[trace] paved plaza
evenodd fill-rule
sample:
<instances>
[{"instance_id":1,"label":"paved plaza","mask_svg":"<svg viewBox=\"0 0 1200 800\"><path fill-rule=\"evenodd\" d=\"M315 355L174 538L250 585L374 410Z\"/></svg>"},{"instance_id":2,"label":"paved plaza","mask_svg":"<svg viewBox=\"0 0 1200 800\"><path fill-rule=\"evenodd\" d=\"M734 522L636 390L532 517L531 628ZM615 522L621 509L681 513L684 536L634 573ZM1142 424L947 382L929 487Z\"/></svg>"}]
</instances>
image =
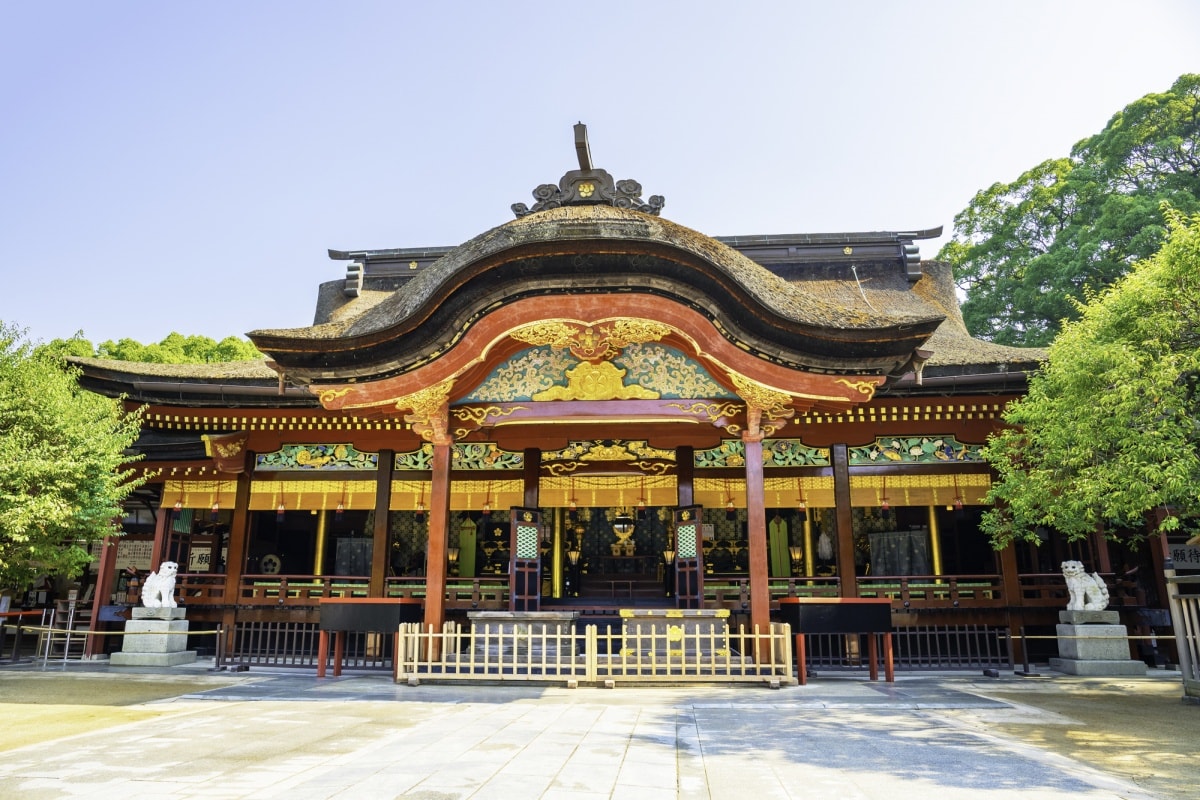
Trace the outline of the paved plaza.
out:
<instances>
[{"instance_id":1,"label":"paved plaza","mask_svg":"<svg viewBox=\"0 0 1200 800\"><path fill-rule=\"evenodd\" d=\"M1178 674L1154 670L1144 679L1084 679L1060 676L901 675L893 686L858 676L816 677L810 684L774 690L754 687L567 688L530 685L394 685L387 676L362 673L318 680L308 671L211 672L200 665L160 670L109 667L101 663L0 668L0 713L6 722L0 744L0 798L286 798L290 800L404 798L427 800L657 798L857 798L876 800L947 798L1199 798L1193 756L1162 752L1175 733L1194 744L1200 731L1200 707L1182 701ZM1107 761L1087 752L1089 739L1123 736ZM1126 731L1098 730L1110 719L1132 721ZM1076 758L1052 741L1051 733L1082 749ZM1088 713L1079 719L1052 709L1056 702ZM1156 737L1134 742L1137 730ZM1096 716L1105 703L1114 714Z\"/></svg>"}]
</instances>

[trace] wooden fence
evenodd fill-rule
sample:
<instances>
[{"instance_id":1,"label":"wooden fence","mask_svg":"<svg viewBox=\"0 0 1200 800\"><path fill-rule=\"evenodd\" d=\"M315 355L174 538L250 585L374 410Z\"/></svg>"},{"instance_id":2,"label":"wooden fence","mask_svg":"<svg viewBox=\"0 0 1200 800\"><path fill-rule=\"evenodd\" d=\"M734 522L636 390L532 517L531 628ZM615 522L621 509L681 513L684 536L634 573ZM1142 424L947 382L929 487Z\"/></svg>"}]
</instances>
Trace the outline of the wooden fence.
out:
<instances>
[{"instance_id":1,"label":"wooden fence","mask_svg":"<svg viewBox=\"0 0 1200 800\"><path fill-rule=\"evenodd\" d=\"M532 681L603 685L622 683L686 682L707 683L752 682L775 686L795 684L790 625L772 623L767 632L748 632L740 625L735 632L716 625L616 628L602 631L595 625L586 625L581 633L573 627L537 630L487 625L468 627L448 621L440 632L417 624L400 625L395 674L399 682L440 681Z\"/></svg>"},{"instance_id":2,"label":"wooden fence","mask_svg":"<svg viewBox=\"0 0 1200 800\"><path fill-rule=\"evenodd\" d=\"M1166 570L1168 597L1178 652L1185 696L1200 698L1200 593L1200 575L1179 576L1172 570Z\"/></svg>"}]
</instances>

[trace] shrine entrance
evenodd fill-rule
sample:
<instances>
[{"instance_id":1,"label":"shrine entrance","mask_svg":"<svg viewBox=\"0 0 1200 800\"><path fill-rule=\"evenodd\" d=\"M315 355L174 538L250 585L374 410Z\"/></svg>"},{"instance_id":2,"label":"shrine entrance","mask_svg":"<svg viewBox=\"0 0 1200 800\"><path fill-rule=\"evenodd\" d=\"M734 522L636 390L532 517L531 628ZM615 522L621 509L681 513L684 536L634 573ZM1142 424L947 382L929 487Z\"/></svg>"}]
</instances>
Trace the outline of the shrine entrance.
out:
<instances>
[{"instance_id":1,"label":"shrine entrance","mask_svg":"<svg viewBox=\"0 0 1200 800\"><path fill-rule=\"evenodd\" d=\"M670 508L641 506L625 507L557 509L561 521L558 559L550 552L550 568L553 573L556 563L562 576L561 585L554 581L544 588L544 603L554 604L635 607L674 607L674 559L675 541Z\"/></svg>"}]
</instances>

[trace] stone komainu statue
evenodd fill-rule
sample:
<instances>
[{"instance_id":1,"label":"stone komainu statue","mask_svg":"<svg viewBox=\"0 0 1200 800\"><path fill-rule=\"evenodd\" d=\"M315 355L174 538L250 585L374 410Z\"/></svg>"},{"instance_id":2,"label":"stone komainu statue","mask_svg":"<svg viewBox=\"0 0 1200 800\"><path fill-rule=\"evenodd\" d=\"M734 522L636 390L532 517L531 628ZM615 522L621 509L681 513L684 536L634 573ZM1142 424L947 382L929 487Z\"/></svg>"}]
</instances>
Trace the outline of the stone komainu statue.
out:
<instances>
[{"instance_id":1,"label":"stone komainu statue","mask_svg":"<svg viewBox=\"0 0 1200 800\"><path fill-rule=\"evenodd\" d=\"M149 573L144 580L141 591L141 597L143 605L148 608L174 608L178 606L174 596L178 566L176 562L166 561L161 563L158 571Z\"/></svg>"},{"instance_id":2,"label":"stone komainu statue","mask_svg":"<svg viewBox=\"0 0 1200 800\"><path fill-rule=\"evenodd\" d=\"M1098 573L1088 574L1080 561L1064 561L1061 565L1062 572L1067 584L1069 599L1067 610L1074 611L1101 611L1107 608L1109 600L1109 591Z\"/></svg>"}]
</instances>

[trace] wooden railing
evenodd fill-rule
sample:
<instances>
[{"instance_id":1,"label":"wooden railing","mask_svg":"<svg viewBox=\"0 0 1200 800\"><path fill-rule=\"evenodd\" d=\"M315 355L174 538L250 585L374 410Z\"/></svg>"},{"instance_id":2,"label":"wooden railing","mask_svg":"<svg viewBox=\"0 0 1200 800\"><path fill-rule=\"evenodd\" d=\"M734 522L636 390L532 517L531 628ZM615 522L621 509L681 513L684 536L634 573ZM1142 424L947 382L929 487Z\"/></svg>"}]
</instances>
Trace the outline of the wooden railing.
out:
<instances>
[{"instance_id":1,"label":"wooden railing","mask_svg":"<svg viewBox=\"0 0 1200 800\"><path fill-rule=\"evenodd\" d=\"M421 679L471 681L527 681L602 684L621 682L758 682L777 686L795 683L790 625L773 623L766 632L747 632L743 626L727 631L719 626L635 627L631 632L615 627L601 632L596 625L588 625L579 633L573 625L555 630L533 626L489 626L467 627L448 621L440 632L414 624L401 624L397 646L396 678L399 682L419 683Z\"/></svg>"},{"instance_id":2,"label":"wooden railing","mask_svg":"<svg viewBox=\"0 0 1200 800\"><path fill-rule=\"evenodd\" d=\"M224 574L202 574L184 573L177 575L176 583L177 595L180 602L186 605L223 605L225 593L224 589L225 579Z\"/></svg>"},{"instance_id":3,"label":"wooden railing","mask_svg":"<svg viewBox=\"0 0 1200 800\"><path fill-rule=\"evenodd\" d=\"M237 603L244 606L315 606L321 598L336 597L340 598L367 597L369 578L352 576L268 575L244 575L241 581Z\"/></svg>"},{"instance_id":4,"label":"wooden railing","mask_svg":"<svg viewBox=\"0 0 1200 800\"><path fill-rule=\"evenodd\" d=\"M509 582L507 577L494 578L452 579L447 580L445 596L445 607L449 609L490 610L508 609ZM426 595L426 586L424 577L388 578L385 591L388 598L414 598L423 599Z\"/></svg>"},{"instance_id":5,"label":"wooden railing","mask_svg":"<svg viewBox=\"0 0 1200 800\"><path fill-rule=\"evenodd\" d=\"M966 576L944 575L940 576L863 576L856 578L858 596L866 598L887 597L904 608L950 607L955 608L966 606L973 608L997 607L1005 605L1002 576L996 575L974 575Z\"/></svg>"},{"instance_id":6,"label":"wooden railing","mask_svg":"<svg viewBox=\"0 0 1200 800\"><path fill-rule=\"evenodd\" d=\"M1022 600L1028 605L1055 605L1065 608L1068 598L1068 592L1061 572L1055 573L1034 573L1022 574L1018 578Z\"/></svg>"}]
</instances>

